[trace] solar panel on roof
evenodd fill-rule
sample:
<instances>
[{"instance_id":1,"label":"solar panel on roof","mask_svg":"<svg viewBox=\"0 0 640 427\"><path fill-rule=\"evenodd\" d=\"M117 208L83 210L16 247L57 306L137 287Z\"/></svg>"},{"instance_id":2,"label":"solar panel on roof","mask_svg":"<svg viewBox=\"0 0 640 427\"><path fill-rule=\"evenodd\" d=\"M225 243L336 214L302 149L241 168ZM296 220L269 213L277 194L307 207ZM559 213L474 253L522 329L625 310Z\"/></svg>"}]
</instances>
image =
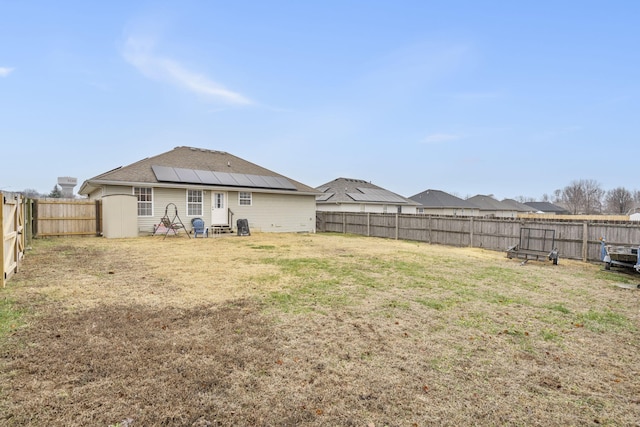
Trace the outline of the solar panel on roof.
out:
<instances>
[{"instance_id":1,"label":"solar panel on roof","mask_svg":"<svg viewBox=\"0 0 640 427\"><path fill-rule=\"evenodd\" d=\"M296 188L290 181L283 177L232 173L181 168L153 165L152 169L156 177L159 182L173 182L195 184L202 184L232 186L251 187L275 189L284 189L295 190Z\"/></svg>"},{"instance_id":2,"label":"solar panel on roof","mask_svg":"<svg viewBox=\"0 0 640 427\"><path fill-rule=\"evenodd\" d=\"M348 193L346 194L355 201L360 201L396 203L407 203L404 198L384 189L359 188L357 189L363 193Z\"/></svg>"},{"instance_id":3,"label":"solar panel on roof","mask_svg":"<svg viewBox=\"0 0 640 427\"><path fill-rule=\"evenodd\" d=\"M220 180L215 176L213 172L209 171L197 170L195 170L195 172L198 176L203 184L220 184Z\"/></svg>"},{"instance_id":4,"label":"solar panel on roof","mask_svg":"<svg viewBox=\"0 0 640 427\"><path fill-rule=\"evenodd\" d=\"M201 181L197 174L196 175L195 170L190 169L178 168L174 168L174 170L178 176L180 180L180 182L195 183L201 183Z\"/></svg>"},{"instance_id":5,"label":"solar panel on roof","mask_svg":"<svg viewBox=\"0 0 640 427\"><path fill-rule=\"evenodd\" d=\"M335 193L325 193L318 196L316 196L316 201L326 201L335 195L333 194Z\"/></svg>"},{"instance_id":6,"label":"solar panel on roof","mask_svg":"<svg viewBox=\"0 0 640 427\"><path fill-rule=\"evenodd\" d=\"M152 166L152 169L158 181L173 182L179 182L179 177L175 172L173 168L164 166Z\"/></svg>"},{"instance_id":7,"label":"solar panel on roof","mask_svg":"<svg viewBox=\"0 0 640 427\"><path fill-rule=\"evenodd\" d=\"M265 188L269 186L268 185L266 181L260 176L254 175L246 175L253 185L253 186Z\"/></svg>"},{"instance_id":8,"label":"solar panel on roof","mask_svg":"<svg viewBox=\"0 0 640 427\"><path fill-rule=\"evenodd\" d=\"M222 185L238 186L239 185L237 181L233 178L233 174L224 172L214 172L214 173L218 178L221 182Z\"/></svg>"},{"instance_id":9,"label":"solar panel on roof","mask_svg":"<svg viewBox=\"0 0 640 427\"><path fill-rule=\"evenodd\" d=\"M249 176L240 174L230 174L231 178L235 180L237 183L237 185L246 186L254 186L252 181Z\"/></svg>"}]
</instances>

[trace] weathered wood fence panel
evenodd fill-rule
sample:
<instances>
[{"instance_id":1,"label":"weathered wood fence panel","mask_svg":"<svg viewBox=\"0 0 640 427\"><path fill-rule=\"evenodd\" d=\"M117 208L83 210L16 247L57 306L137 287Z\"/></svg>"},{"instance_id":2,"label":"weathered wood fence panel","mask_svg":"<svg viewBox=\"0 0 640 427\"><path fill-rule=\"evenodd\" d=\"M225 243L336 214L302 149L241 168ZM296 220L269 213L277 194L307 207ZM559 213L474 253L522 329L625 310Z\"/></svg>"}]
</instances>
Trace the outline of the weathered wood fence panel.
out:
<instances>
[{"instance_id":1,"label":"weathered wood fence panel","mask_svg":"<svg viewBox=\"0 0 640 427\"><path fill-rule=\"evenodd\" d=\"M36 199L34 206L34 237L100 235L101 231L101 205L99 201L68 199Z\"/></svg>"},{"instance_id":2,"label":"weathered wood fence panel","mask_svg":"<svg viewBox=\"0 0 640 427\"><path fill-rule=\"evenodd\" d=\"M24 255L25 243L25 205L24 201L20 195L7 195L0 193L1 204L0 211L0 223L2 228L0 230L0 239L2 243L0 247L0 258L2 261L2 274L0 282L0 287L5 287L7 281L19 270L20 264Z\"/></svg>"},{"instance_id":3,"label":"weathered wood fence panel","mask_svg":"<svg viewBox=\"0 0 640 427\"><path fill-rule=\"evenodd\" d=\"M599 261L601 253L601 239L605 238L607 242L617 245L640 245L640 223L627 221L583 220L560 219L555 221L547 217L541 220L533 218L505 219L470 217L460 217L362 213L326 212L318 211L317 216L317 232L326 232L350 233L374 237L409 240L453 246L468 246L500 251L505 251L510 247L519 243L521 228L529 228L555 231L555 242L561 258L574 259L586 261Z\"/></svg>"}]
</instances>

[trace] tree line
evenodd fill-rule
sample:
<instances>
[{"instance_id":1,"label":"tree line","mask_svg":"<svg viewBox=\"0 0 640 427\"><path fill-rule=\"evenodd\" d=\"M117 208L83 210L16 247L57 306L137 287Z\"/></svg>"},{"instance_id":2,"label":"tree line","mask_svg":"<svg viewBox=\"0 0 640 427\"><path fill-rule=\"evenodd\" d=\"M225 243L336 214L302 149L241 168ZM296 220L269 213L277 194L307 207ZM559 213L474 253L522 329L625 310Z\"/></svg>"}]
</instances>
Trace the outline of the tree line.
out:
<instances>
[{"instance_id":1,"label":"tree line","mask_svg":"<svg viewBox=\"0 0 640 427\"><path fill-rule=\"evenodd\" d=\"M547 194L543 195L542 201L550 202L562 207L567 210L570 214L606 214L625 215L633 213L637 207L640 212L640 191L619 187L606 191L602 187L598 181L591 179L582 179L573 181L562 189L555 190L552 197ZM519 201L537 201L524 198Z\"/></svg>"}]
</instances>

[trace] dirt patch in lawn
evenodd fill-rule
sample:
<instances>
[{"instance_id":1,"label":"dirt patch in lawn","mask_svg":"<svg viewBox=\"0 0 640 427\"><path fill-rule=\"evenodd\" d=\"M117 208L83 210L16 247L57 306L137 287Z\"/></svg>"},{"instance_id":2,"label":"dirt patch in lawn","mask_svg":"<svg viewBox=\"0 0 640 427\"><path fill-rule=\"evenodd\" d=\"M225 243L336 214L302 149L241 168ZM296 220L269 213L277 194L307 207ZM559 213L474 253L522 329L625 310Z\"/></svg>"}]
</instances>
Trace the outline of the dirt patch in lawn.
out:
<instances>
[{"instance_id":1,"label":"dirt patch in lawn","mask_svg":"<svg viewBox=\"0 0 640 427\"><path fill-rule=\"evenodd\" d=\"M293 425L397 426L416 425L638 425L640 418L639 291L618 288L614 283L635 281L637 277L603 271L600 266L560 260L560 265L535 261L524 265L495 252L338 235L257 234L251 236L189 240L185 238L96 239L36 240L21 269L1 295L23 317L0 342L0 425L118 425L122 426Z\"/></svg>"}]
</instances>

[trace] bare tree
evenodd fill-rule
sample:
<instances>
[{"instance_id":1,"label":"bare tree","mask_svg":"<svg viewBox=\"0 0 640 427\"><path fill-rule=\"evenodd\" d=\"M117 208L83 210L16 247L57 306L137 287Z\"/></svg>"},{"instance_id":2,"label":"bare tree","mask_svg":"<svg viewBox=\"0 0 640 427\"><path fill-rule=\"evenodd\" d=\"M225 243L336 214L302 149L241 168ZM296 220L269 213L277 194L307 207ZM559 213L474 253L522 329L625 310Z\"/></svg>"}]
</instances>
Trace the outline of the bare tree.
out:
<instances>
[{"instance_id":1,"label":"bare tree","mask_svg":"<svg viewBox=\"0 0 640 427\"><path fill-rule=\"evenodd\" d=\"M612 213L619 214L625 214L632 209L634 201L632 193L628 190L623 187L618 187L607 192L606 197L606 203L607 211Z\"/></svg>"},{"instance_id":2,"label":"bare tree","mask_svg":"<svg viewBox=\"0 0 640 427\"><path fill-rule=\"evenodd\" d=\"M586 214L598 214L602 213L602 201L604 197L605 193L601 186L597 181L593 180L581 180L583 183L585 191L584 190L585 198L585 206L584 206Z\"/></svg>"},{"instance_id":3,"label":"bare tree","mask_svg":"<svg viewBox=\"0 0 640 427\"><path fill-rule=\"evenodd\" d=\"M604 193L598 181L581 179L577 181L573 181L562 190L561 199L563 203L572 214L596 214L601 213L602 207L602 200Z\"/></svg>"}]
</instances>

